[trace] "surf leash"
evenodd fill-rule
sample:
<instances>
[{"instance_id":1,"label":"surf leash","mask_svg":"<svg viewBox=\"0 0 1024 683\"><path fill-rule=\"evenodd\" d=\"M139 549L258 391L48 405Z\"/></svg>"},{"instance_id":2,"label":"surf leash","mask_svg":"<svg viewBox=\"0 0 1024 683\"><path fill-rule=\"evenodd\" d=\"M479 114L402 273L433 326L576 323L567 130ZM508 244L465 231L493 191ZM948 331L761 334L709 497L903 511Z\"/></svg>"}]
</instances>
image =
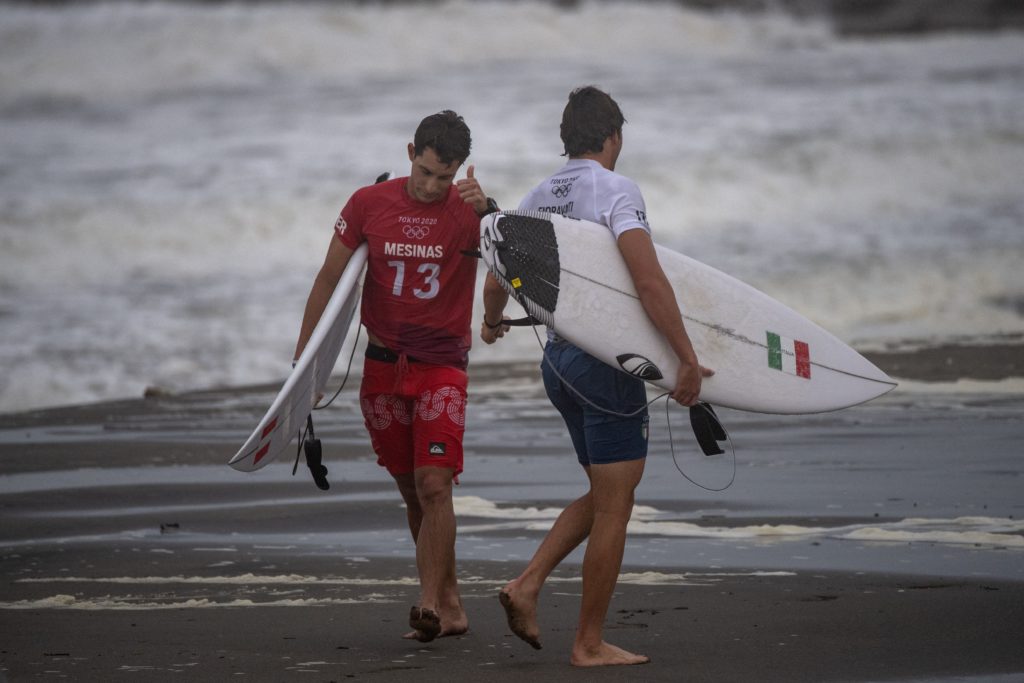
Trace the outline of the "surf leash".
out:
<instances>
[{"instance_id":1,"label":"surf leash","mask_svg":"<svg viewBox=\"0 0 1024 683\"><path fill-rule=\"evenodd\" d=\"M500 323L493 325L484 320L484 324L489 328L494 329L505 326L514 327L533 327L542 323L532 316L528 315L522 318L512 319L504 318Z\"/></svg>"}]
</instances>

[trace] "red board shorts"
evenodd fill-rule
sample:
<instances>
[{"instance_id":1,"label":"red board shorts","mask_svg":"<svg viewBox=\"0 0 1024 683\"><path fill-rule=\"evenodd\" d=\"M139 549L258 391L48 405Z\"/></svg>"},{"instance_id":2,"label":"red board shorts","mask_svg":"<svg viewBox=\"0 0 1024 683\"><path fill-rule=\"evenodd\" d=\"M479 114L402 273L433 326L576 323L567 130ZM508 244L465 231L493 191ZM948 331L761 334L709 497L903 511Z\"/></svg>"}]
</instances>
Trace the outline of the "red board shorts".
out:
<instances>
[{"instance_id":1,"label":"red board shorts","mask_svg":"<svg viewBox=\"0 0 1024 683\"><path fill-rule=\"evenodd\" d=\"M392 476L412 473L419 467L443 467L452 469L454 478L463 470L463 436L465 429L465 415L467 380L466 372L454 367L415 362L389 362L367 358L364 363L364 372L360 394L361 409L379 465L385 467Z\"/></svg>"}]
</instances>

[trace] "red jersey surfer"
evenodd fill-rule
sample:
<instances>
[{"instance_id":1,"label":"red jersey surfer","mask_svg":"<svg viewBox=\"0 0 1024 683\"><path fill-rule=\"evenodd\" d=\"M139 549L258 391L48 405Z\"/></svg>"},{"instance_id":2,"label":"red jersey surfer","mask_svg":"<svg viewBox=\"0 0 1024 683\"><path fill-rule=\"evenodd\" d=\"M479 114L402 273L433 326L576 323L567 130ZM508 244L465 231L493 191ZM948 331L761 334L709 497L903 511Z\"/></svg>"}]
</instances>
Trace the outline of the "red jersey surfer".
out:
<instances>
[{"instance_id":1,"label":"red jersey surfer","mask_svg":"<svg viewBox=\"0 0 1024 683\"><path fill-rule=\"evenodd\" d=\"M464 633L469 626L456 583L454 546L456 530L451 487L462 469L467 378L465 370L471 339L470 326L477 262L461 253L479 247L479 220L493 204L482 191L470 164L466 178L452 182L471 150L471 132L461 117L450 110L423 118L408 149L410 175L356 190L340 213L323 266L318 273L307 302L295 356L300 355L356 247L368 243L368 264L361 304L361 319L369 334L360 398L361 407L378 463L390 472L406 505L409 528L415 543L421 597L410 613L411 638L426 642L440 636Z\"/></svg>"}]
</instances>

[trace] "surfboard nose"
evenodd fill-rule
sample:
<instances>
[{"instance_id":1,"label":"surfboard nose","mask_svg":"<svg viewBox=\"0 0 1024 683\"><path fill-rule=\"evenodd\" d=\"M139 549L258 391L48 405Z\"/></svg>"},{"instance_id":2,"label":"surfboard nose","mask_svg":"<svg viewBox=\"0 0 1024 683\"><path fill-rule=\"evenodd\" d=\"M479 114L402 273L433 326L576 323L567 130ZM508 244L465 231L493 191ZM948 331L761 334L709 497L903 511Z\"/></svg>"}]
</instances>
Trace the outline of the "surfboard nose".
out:
<instances>
[{"instance_id":1,"label":"surfboard nose","mask_svg":"<svg viewBox=\"0 0 1024 683\"><path fill-rule=\"evenodd\" d=\"M861 363L860 375L865 379L878 383L879 392L875 397L881 396L890 392L898 386L898 382L872 362L862 355L858 353L859 359Z\"/></svg>"}]
</instances>

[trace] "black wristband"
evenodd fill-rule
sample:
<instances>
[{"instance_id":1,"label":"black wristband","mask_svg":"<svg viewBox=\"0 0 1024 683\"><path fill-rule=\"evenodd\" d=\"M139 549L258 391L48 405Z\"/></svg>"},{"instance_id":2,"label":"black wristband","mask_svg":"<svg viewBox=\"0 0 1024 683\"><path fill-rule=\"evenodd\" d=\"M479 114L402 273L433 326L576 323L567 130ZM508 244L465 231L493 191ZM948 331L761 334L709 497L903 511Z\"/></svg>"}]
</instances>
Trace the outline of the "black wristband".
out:
<instances>
[{"instance_id":1,"label":"black wristband","mask_svg":"<svg viewBox=\"0 0 1024 683\"><path fill-rule=\"evenodd\" d=\"M500 210L496 200L490 197L487 197L486 208L485 212L481 216L485 216Z\"/></svg>"},{"instance_id":2,"label":"black wristband","mask_svg":"<svg viewBox=\"0 0 1024 683\"><path fill-rule=\"evenodd\" d=\"M502 327L504 324L504 319L497 324L491 325L487 320L485 315L483 321L484 325L490 329L496 329Z\"/></svg>"}]
</instances>

